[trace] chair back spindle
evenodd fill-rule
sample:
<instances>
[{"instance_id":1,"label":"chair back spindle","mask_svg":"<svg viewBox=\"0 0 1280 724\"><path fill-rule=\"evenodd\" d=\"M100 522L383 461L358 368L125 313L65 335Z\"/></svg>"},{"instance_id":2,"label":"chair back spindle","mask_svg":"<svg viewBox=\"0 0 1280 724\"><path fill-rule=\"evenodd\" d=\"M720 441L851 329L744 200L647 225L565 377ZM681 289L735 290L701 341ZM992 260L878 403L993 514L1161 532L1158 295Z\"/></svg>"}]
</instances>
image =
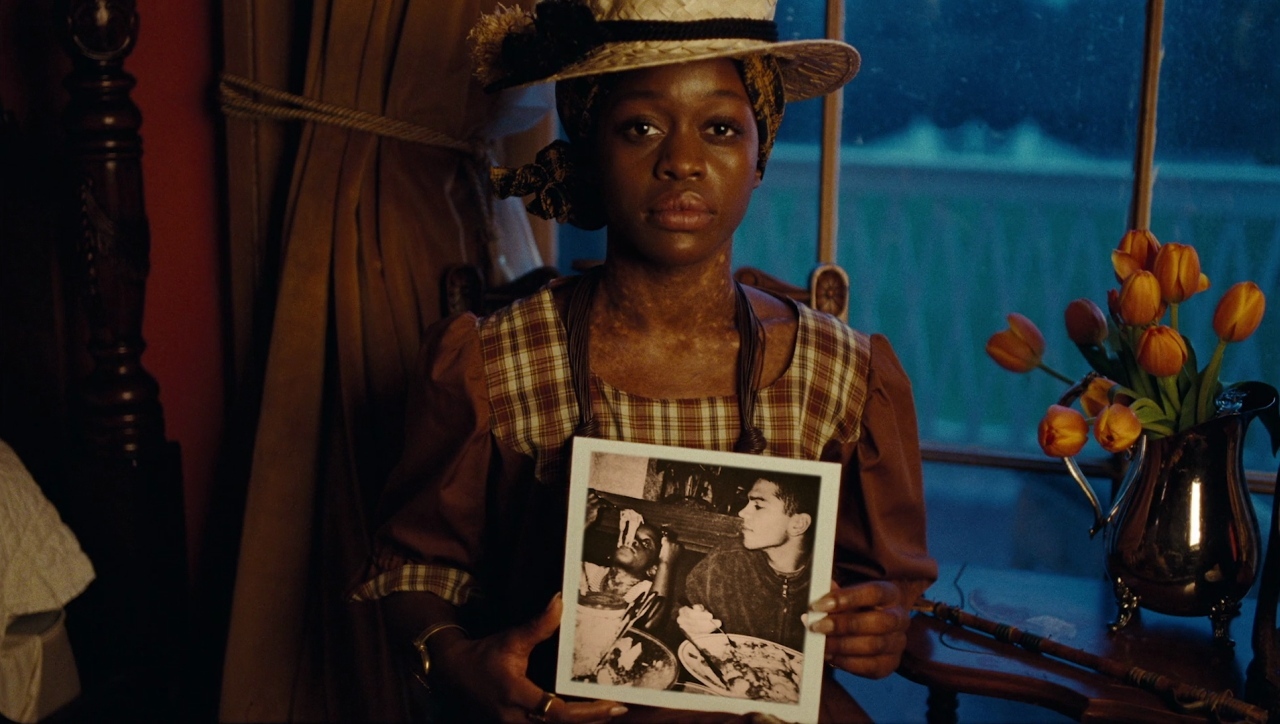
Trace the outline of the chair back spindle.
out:
<instances>
[{"instance_id":1,"label":"chair back spindle","mask_svg":"<svg viewBox=\"0 0 1280 724\"><path fill-rule=\"evenodd\" d=\"M1248 667L1245 697L1249 702L1268 709L1271 721L1280 721L1280 632L1277 628L1277 609L1280 604L1280 498L1273 490L1270 529L1260 582L1252 635L1253 658ZM1277 476L1277 491L1280 491L1280 472Z\"/></svg>"}]
</instances>

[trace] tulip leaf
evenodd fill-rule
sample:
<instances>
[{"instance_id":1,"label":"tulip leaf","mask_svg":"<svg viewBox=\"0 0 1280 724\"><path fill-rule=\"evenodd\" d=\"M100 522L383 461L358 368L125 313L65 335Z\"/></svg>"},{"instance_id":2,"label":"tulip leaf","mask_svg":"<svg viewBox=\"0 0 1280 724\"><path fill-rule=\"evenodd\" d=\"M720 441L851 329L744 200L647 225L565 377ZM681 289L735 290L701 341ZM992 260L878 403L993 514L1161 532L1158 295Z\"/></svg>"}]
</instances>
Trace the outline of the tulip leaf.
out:
<instances>
[{"instance_id":1,"label":"tulip leaf","mask_svg":"<svg viewBox=\"0 0 1280 724\"><path fill-rule=\"evenodd\" d=\"M1154 436L1155 438L1171 436L1175 434L1173 429L1169 426L1171 423L1166 424L1164 423L1152 422L1143 424L1143 429Z\"/></svg>"},{"instance_id":2,"label":"tulip leaf","mask_svg":"<svg viewBox=\"0 0 1280 724\"><path fill-rule=\"evenodd\" d=\"M1174 423L1159 404L1149 398L1141 398L1131 403L1130 408L1143 426L1158 425L1169 428L1173 427Z\"/></svg>"},{"instance_id":3,"label":"tulip leaf","mask_svg":"<svg viewBox=\"0 0 1280 724\"><path fill-rule=\"evenodd\" d=\"M1076 344L1079 351L1091 368L1099 374L1109 379L1116 380L1118 360L1114 357L1109 355L1104 347L1097 345Z\"/></svg>"},{"instance_id":4,"label":"tulip leaf","mask_svg":"<svg viewBox=\"0 0 1280 724\"><path fill-rule=\"evenodd\" d=\"M1130 335L1120 334L1119 338L1123 348L1120 354L1120 359L1124 367L1127 385L1138 392L1141 396L1156 400L1161 399L1154 378L1137 364L1135 349L1135 342L1132 335L1136 330L1130 330Z\"/></svg>"},{"instance_id":5,"label":"tulip leaf","mask_svg":"<svg viewBox=\"0 0 1280 724\"><path fill-rule=\"evenodd\" d=\"M1198 368L1196 352L1191 342L1185 335L1181 335L1187 351L1187 357L1182 370L1181 375L1186 375L1188 379L1195 379L1198 375Z\"/></svg>"},{"instance_id":6,"label":"tulip leaf","mask_svg":"<svg viewBox=\"0 0 1280 724\"><path fill-rule=\"evenodd\" d=\"M1198 396L1198 402L1197 423L1206 421L1215 415L1217 411L1215 402L1217 396L1221 389L1220 378L1221 361L1226 347L1226 342L1220 340L1213 353L1209 362L1200 376L1200 388Z\"/></svg>"},{"instance_id":7,"label":"tulip leaf","mask_svg":"<svg viewBox=\"0 0 1280 724\"><path fill-rule=\"evenodd\" d=\"M1138 366L1132 353L1126 353L1121 356L1125 372L1127 386L1138 392L1139 396L1154 399L1158 396L1154 392L1149 375Z\"/></svg>"},{"instance_id":8,"label":"tulip leaf","mask_svg":"<svg viewBox=\"0 0 1280 724\"><path fill-rule=\"evenodd\" d=\"M1177 415L1177 412L1174 408L1170 396L1162 393L1160 396L1160 402L1166 419L1171 421L1176 419Z\"/></svg>"},{"instance_id":9,"label":"tulip leaf","mask_svg":"<svg viewBox=\"0 0 1280 724\"><path fill-rule=\"evenodd\" d=\"M1108 391L1108 401L1114 403L1117 397L1121 395L1127 396L1132 400L1139 402L1145 399L1141 394L1122 384L1118 383Z\"/></svg>"},{"instance_id":10,"label":"tulip leaf","mask_svg":"<svg viewBox=\"0 0 1280 724\"><path fill-rule=\"evenodd\" d=\"M1188 429L1197 423L1199 385L1198 381L1193 379L1182 401L1182 404L1177 423L1177 428L1179 431Z\"/></svg>"}]
</instances>

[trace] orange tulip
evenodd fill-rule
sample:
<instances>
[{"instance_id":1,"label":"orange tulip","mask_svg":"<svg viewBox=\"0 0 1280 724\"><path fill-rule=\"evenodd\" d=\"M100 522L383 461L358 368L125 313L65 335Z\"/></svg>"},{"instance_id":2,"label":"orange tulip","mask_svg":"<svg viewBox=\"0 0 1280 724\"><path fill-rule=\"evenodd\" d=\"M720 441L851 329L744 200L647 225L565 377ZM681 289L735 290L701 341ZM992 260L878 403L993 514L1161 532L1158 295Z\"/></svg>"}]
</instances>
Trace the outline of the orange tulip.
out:
<instances>
[{"instance_id":1,"label":"orange tulip","mask_svg":"<svg viewBox=\"0 0 1280 724\"><path fill-rule=\"evenodd\" d=\"M1119 306L1119 290L1113 288L1107 291L1107 297L1108 311L1113 319L1120 319Z\"/></svg>"},{"instance_id":2,"label":"orange tulip","mask_svg":"<svg viewBox=\"0 0 1280 724\"><path fill-rule=\"evenodd\" d=\"M1127 325L1142 326L1158 321L1163 314L1164 309L1160 283L1153 273L1142 269L1133 273L1123 284L1119 294L1118 307L1120 319Z\"/></svg>"},{"instance_id":3,"label":"orange tulip","mask_svg":"<svg viewBox=\"0 0 1280 724\"><path fill-rule=\"evenodd\" d=\"M986 351L993 360L1002 367L1013 372L1023 373L1028 372L1040 366L1045 348L1045 340L1035 324L1023 315L1013 313L1006 316L1010 327L992 335L986 345Z\"/></svg>"},{"instance_id":4,"label":"orange tulip","mask_svg":"<svg viewBox=\"0 0 1280 724\"><path fill-rule=\"evenodd\" d=\"M1103 409L1097 416L1094 425L1094 437L1104 449L1112 453L1118 453L1130 448L1142 433L1142 425L1137 416L1126 404L1112 404Z\"/></svg>"},{"instance_id":5,"label":"orange tulip","mask_svg":"<svg viewBox=\"0 0 1280 724\"><path fill-rule=\"evenodd\" d=\"M1213 320L1213 327L1219 338L1225 342L1239 342L1249 337L1259 326L1265 310L1265 295L1254 282L1240 282L1229 288L1220 301L1216 309Z\"/></svg>"},{"instance_id":6,"label":"orange tulip","mask_svg":"<svg viewBox=\"0 0 1280 724\"><path fill-rule=\"evenodd\" d=\"M1093 302L1086 298L1073 300L1067 307L1065 313L1065 324L1069 338L1078 345L1099 345L1108 337L1108 326L1101 309Z\"/></svg>"},{"instance_id":7,"label":"orange tulip","mask_svg":"<svg viewBox=\"0 0 1280 724\"><path fill-rule=\"evenodd\" d=\"M1156 325L1143 331L1136 353L1137 362L1141 368L1158 377L1166 377L1175 375L1183 368L1188 356L1188 350L1185 342L1180 334L1172 328L1164 325Z\"/></svg>"},{"instance_id":8,"label":"orange tulip","mask_svg":"<svg viewBox=\"0 0 1280 724\"><path fill-rule=\"evenodd\" d=\"M1088 440L1088 423L1080 413L1073 409L1059 405L1052 405L1048 409L1038 427L1038 441L1045 454L1054 457L1070 457L1078 453Z\"/></svg>"},{"instance_id":9,"label":"orange tulip","mask_svg":"<svg viewBox=\"0 0 1280 724\"><path fill-rule=\"evenodd\" d=\"M1199 257L1194 247L1184 244L1171 243L1161 246L1154 260L1153 271L1159 282L1163 301L1174 304L1183 302L1200 290L1202 274Z\"/></svg>"},{"instance_id":10,"label":"orange tulip","mask_svg":"<svg viewBox=\"0 0 1280 724\"><path fill-rule=\"evenodd\" d=\"M1110 397L1110 391L1117 383L1104 377L1095 377L1091 382L1079 399L1085 414L1091 417L1096 417L1103 409L1112 404Z\"/></svg>"},{"instance_id":11,"label":"orange tulip","mask_svg":"<svg viewBox=\"0 0 1280 724\"><path fill-rule=\"evenodd\" d=\"M1118 281L1122 282L1137 270L1151 270L1160 246L1154 235L1149 230L1142 229L1127 231L1119 243L1116 250L1112 254L1112 261Z\"/></svg>"},{"instance_id":12,"label":"orange tulip","mask_svg":"<svg viewBox=\"0 0 1280 724\"><path fill-rule=\"evenodd\" d=\"M1112 262L1115 275L1118 281L1122 283L1136 272L1142 270L1141 264L1136 258L1129 254L1116 250L1112 250Z\"/></svg>"}]
</instances>

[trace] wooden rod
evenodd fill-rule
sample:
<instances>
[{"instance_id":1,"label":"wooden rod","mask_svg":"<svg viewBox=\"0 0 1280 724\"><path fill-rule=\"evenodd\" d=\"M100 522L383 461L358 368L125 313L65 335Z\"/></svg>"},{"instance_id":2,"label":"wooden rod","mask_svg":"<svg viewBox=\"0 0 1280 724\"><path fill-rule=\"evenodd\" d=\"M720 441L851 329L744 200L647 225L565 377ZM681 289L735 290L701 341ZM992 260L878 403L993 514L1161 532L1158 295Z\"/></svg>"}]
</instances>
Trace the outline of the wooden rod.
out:
<instances>
[{"instance_id":1,"label":"wooden rod","mask_svg":"<svg viewBox=\"0 0 1280 724\"><path fill-rule=\"evenodd\" d=\"M1134 229L1149 229L1150 225L1152 190L1154 182L1154 158L1160 65L1163 53L1162 38L1164 0L1148 0L1144 48L1143 73L1134 168L1133 191L1129 217L1129 228Z\"/></svg>"},{"instance_id":2,"label":"wooden rod","mask_svg":"<svg viewBox=\"0 0 1280 724\"><path fill-rule=\"evenodd\" d=\"M840 88L826 95L823 100L823 129L821 153L818 264L836 264L841 128L843 92ZM843 40L844 14L844 0L827 0L826 23L826 35L828 39Z\"/></svg>"},{"instance_id":3,"label":"wooden rod","mask_svg":"<svg viewBox=\"0 0 1280 724\"><path fill-rule=\"evenodd\" d=\"M1013 644L1031 652L1055 657L1092 670L1161 696L1174 710L1184 713L1203 713L1217 721L1246 722L1253 724L1264 724L1269 720L1266 710L1235 698L1230 691L1217 692L1189 684L1171 677L1100 656L1084 650L1066 646L1050 638L1038 636L1003 623L982 618L946 604L921 598L914 609L952 624L982 632L1000 641Z\"/></svg>"}]
</instances>

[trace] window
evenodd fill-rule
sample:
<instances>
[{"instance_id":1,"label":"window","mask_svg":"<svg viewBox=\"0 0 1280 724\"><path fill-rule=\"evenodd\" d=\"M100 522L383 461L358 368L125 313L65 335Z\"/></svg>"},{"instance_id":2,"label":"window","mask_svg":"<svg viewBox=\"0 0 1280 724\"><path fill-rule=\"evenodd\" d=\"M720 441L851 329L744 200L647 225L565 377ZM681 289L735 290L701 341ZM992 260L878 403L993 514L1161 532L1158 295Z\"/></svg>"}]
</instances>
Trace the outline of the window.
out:
<instances>
[{"instance_id":1,"label":"window","mask_svg":"<svg viewBox=\"0 0 1280 724\"><path fill-rule=\"evenodd\" d=\"M1070 375L1087 369L1062 328L1062 311L1070 300L1084 295L1103 305L1111 271L1108 254L1126 228L1141 79L1146 2L1141 0L847 0L845 36L864 56L861 74L845 89L837 262L849 272L852 284L851 325L888 335L913 380L924 441L1042 457L1034 438L1038 419L1064 388L1045 374L1015 375L996 367L982 352L986 336L1004 326L1004 314L1017 310L1037 322L1049 342L1046 362ZM1186 0L1166 5L1151 229L1162 240L1195 244L1215 288L1183 306L1181 327L1203 356L1212 350L1211 316L1219 294L1235 282L1252 278L1274 302L1258 334L1228 350L1222 376L1280 384L1280 70L1270 50L1280 44L1280 5L1270 0ZM756 266L801 284L816 263L820 100L789 105L774 155L735 245L735 266ZM824 36L825 0L780 0L776 16L783 39ZM1275 469L1265 431L1256 428L1248 435L1247 467L1261 472ZM602 240L565 230L561 258L600 257Z\"/></svg>"},{"instance_id":2,"label":"window","mask_svg":"<svg viewBox=\"0 0 1280 724\"><path fill-rule=\"evenodd\" d=\"M924 440L1037 454L1036 422L1063 387L1045 374L1013 375L993 365L981 348L987 336L1004 326L1004 314L1016 310L1034 319L1050 341L1046 360L1069 375L1088 371L1062 328L1062 312L1069 300L1086 295L1103 305L1111 271L1107 255L1126 228L1141 78L1146 3L1139 0L912 0L892 3L851 0L846 4L846 37L864 55L861 73L845 90L838 259L853 283L851 325L890 336L914 384ZM1152 227L1159 239L1195 244L1215 289L1183 306L1181 327L1203 353L1212 349L1211 317L1218 294L1237 281L1252 279L1280 302L1280 120L1280 68L1264 50L1280 41L1280 6L1267 2L1228 3L1196 0L1166 5ZM815 262L817 157L821 115L820 100L789 106L776 156L737 243L735 263L762 266L800 283ZM1258 335L1228 351L1223 378L1280 382L1280 311L1273 311ZM782 0L777 16L785 38L822 35L822 0ZM1249 434L1249 468L1275 469L1264 430Z\"/></svg>"}]
</instances>

